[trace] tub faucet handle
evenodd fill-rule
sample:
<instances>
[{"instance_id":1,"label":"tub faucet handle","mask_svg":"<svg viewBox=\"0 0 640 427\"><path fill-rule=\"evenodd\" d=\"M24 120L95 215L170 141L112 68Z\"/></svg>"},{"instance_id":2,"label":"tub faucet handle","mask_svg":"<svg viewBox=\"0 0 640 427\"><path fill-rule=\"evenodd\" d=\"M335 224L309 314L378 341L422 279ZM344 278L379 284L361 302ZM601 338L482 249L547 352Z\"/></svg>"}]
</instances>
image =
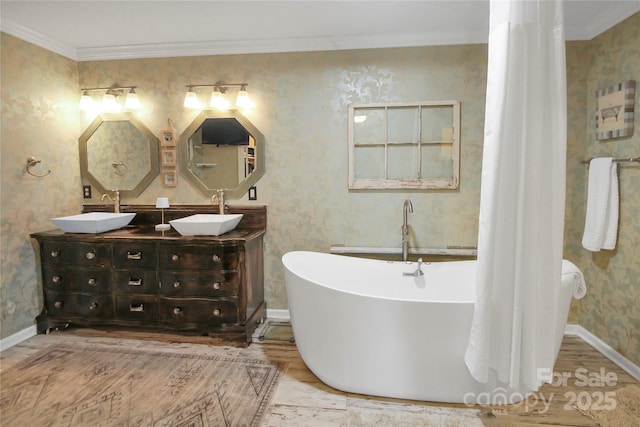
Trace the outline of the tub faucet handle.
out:
<instances>
[{"instance_id":1,"label":"tub faucet handle","mask_svg":"<svg viewBox=\"0 0 640 427\"><path fill-rule=\"evenodd\" d=\"M403 272L403 276L416 276L414 277L424 276L424 272L421 269L423 262L422 258L420 257L417 261L417 267L415 271L413 272Z\"/></svg>"}]
</instances>

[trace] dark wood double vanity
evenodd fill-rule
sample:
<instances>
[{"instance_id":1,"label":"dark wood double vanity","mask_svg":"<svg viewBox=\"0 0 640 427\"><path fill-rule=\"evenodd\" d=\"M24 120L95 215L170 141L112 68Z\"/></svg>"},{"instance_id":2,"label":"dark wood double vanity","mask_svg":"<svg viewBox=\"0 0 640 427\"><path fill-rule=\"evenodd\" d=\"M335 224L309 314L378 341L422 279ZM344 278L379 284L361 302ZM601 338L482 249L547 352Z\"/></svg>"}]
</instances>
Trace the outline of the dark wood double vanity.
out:
<instances>
[{"instance_id":1,"label":"dark wood double vanity","mask_svg":"<svg viewBox=\"0 0 640 427\"><path fill-rule=\"evenodd\" d=\"M243 213L243 218L234 230L219 236L181 236L175 230L157 231L153 227L161 221L159 210L152 206L133 206L122 206L121 212L136 212L133 222L124 228L99 234L64 233L58 229L30 235L37 241L41 265L44 307L37 319L38 333L73 326L144 330L207 335L222 343L234 345L247 345L255 328L266 318L266 305L264 301L263 237L266 231L266 207L230 207L226 213ZM164 210L165 222L198 213L217 213L217 206L184 205ZM112 206L91 206L84 211L109 211Z\"/></svg>"}]
</instances>

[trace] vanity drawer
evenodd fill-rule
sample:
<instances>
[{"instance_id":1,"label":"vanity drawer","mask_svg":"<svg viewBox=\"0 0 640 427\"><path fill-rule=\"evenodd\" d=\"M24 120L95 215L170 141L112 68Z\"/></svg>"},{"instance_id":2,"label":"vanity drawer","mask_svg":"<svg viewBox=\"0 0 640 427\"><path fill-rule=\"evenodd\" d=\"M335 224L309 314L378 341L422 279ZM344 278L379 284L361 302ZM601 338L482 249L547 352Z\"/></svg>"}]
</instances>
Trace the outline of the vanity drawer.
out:
<instances>
[{"instance_id":1,"label":"vanity drawer","mask_svg":"<svg viewBox=\"0 0 640 427\"><path fill-rule=\"evenodd\" d=\"M130 320L153 321L158 321L158 299L154 297L148 296L118 295L116 298L116 318Z\"/></svg>"},{"instance_id":2,"label":"vanity drawer","mask_svg":"<svg viewBox=\"0 0 640 427\"><path fill-rule=\"evenodd\" d=\"M106 295L101 295L84 293L64 292L60 292L45 290L46 308L49 314L55 316L80 316L91 319L112 319L114 316L114 308L112 296Z\"/></svg>"},{"instance_id":3,"label":"vanity drawer","mask_svg":"<svg viewBox=\"0 0 640 427\"><path fill-rule=\"evenodd\" d=\"M159 286L157 279L156 272L149 270L117 270L113 272L112 280L113 288L112 288L115 293L126 293L149 294L156 294Z\"/></svg>"},{"instance_id":4,"label":"vanity drawer","mask_svg":"<svg viewBox=\"0 0 640 427\"><path fill-rule=\"evenodd\" d=\"M239 292L239 274L233 271L223 272L213 272L209 273L180 271L160 271L160 294L164 296L181 297L201 296L204 297L237 297Z\"/></svg>"},{"instance_id":5,"label":"vanity drawer","mask_svg":"<svg viewBox=\"0 0 640 427\"><path fill-rule=\"evenodd\" d=\"M114 250L113 263L115 268L144 268L155 269L157 264L156 245L152 243L122 243L114 245Z\"/></svg>"},{"instance_id":6,"label":"vanity drawer","mask_svg":"<svg viewBox=\"0 0 640 427\"><path fill-rule=\"evenodd\" d=\"M55 290L72 290L77 288L76 283L76 279L74 270L72 267L56 266L43 267L43 284L45 288Z\"/></svg>"},{"instance_id":7,"label":"vanity drawer","mask_svg":"<svg viewBox=\"0 0 640 427\"><path fill-rule=\"evenodd\" d=\"M111 266L111 246L106 243L83 243L43 242L43 261L44 265L72 265L80 267L98 267L103 268Z\"/></svg>"},{"instance_id":8,"label":"vanity drawer","mask_svg":"<svg viewBox=\"0 0 640 427\"><path fill-rule=\"evenodd\" d=\"M238 322L238 313L237 304L232 301L221 301L209 299L160 298L160 320L174 324L194 323L215 325Z\"/></svg>"},{"instance_id":9,"label":"vanity drawer","mask_svg":"<svg viewBox=\"0 0 640 427\"><path fill-rule=\"evenodd\" d=\"M180 269L196 269L207 270L211 269L220 270L237 270L239 262L239 253L237 245L182 245L178 246L162 244L159 247L159 258L160 268L169 270Z\"/></svg>"},{"instance_id":10,"label":"vanity drawer","mask_svg":"<svg viewBox=\"0 0 640 427\"><path fill-rule=\"evenodd\" d=\"M75 276L76 281L75 284L77 289L84 292L99 293L106 293L110 291L111 279L111 274L109 270L87 269L77 269Z\"/></svg>"}]
</instances>

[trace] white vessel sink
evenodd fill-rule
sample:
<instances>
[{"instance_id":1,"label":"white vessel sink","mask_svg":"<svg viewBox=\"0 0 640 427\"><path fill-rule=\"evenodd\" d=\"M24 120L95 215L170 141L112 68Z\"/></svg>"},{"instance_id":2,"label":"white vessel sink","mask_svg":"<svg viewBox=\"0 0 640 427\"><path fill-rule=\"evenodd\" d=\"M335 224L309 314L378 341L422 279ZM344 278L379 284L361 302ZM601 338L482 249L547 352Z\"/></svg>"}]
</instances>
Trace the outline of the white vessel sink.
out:
<instances>
[{"instance_id":1,"label":"white vessel sink","mask_svg":"<svg viewBox=\"0 0 640 427\"><path fill-rule=\"evenodd\" d=\"M118 229L124 227L130 223L136 214L134 213L120 213L98 212L88 213L49 219L52 223L65 232L74 233L91 233L95 234Z\"/></svg>"},{"instance_id":2,"label":"white vessel sink","mask_svg":"<svg viewBox=\"0 0 640 427\"><path fill-rule=\"evenodd\" d=\"M174 227L179 234L184 235L210 235L217 236L233 230L238 224L244 214L196 214L186 217L169 221L170 225Z\"/></svg>"}]
</instances>

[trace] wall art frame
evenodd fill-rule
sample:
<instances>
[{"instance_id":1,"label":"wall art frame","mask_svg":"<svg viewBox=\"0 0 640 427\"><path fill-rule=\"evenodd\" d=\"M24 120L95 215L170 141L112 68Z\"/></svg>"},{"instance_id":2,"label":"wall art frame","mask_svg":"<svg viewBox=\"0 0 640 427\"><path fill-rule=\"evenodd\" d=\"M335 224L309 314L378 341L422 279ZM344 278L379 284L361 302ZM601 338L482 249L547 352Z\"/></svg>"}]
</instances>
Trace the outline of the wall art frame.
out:
<instances>
[{"instance_id":1,"label":"wall art frame","mask_svg":"<svg viewBox=\"0 0 640 427\"><path fill-rule=\"evenodd\" d=\"M633 136L634 124L635 92L635 80L628 80L596 91L596 136L597 140L608 140Z\"/></svg>"},{"instance_id":2,"label":"wall art frame","mask_svg":"<svg viewBox=\"0 0 640 427\"><path fill-rule=\"evenodd\" d=\"M175 167L177 163L176 162L177 155L175 149L165 149L161 151L161 165L164 167Z\"/></svg>"},{"instance_id":3,"label":"wall art frame","mask_svg":"<svg viewBox=\"0 0 640 427\"><path fill-rule=\"evenodd\" d=\"M163 170L162 174L163 184L164 186L169 187L176 187L178 178L177 177L177 171L175 170Z\"/></svg>"},{"instance_id":4,"label":"wall art frame","mask_svg":"<svg viewBox=\"0 0 640 427\"><path fill-rule=\"evenodd\" d=\"M175 147L176 143L176 132L172 122L168 118L166 127L163 129L161 131L160 143L161 147Z\"/></svg>"}]
</instances>

